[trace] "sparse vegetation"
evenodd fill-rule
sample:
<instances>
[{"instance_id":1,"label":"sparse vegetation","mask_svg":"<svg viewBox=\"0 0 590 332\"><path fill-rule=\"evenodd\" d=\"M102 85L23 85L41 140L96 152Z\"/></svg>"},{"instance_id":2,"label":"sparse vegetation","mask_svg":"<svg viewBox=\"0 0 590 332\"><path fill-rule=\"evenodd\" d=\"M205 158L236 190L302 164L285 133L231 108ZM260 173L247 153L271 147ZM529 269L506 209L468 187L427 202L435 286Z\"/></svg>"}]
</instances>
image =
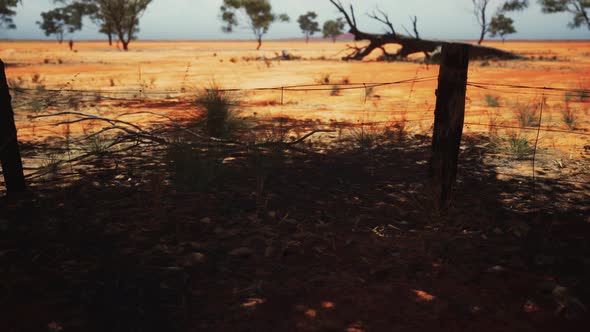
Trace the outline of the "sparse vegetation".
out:
<instances>
[{"instance_id":1,"label":"sparse vegetation","mask_svg":"<svg viewBox=\"0 0 590 332\"><path fill-rule=\"evenodd\" d=\"M590 90L584 89L582 89L577 92L578 100L581 102L585 102L589 100L590 98Z\"/></svg>"},{"instance_id":2,"label":"sparse vegetation","mask_svg":"<svg viewBox=\"0 0 590 332\"><path fill-rule=\"evenodd\" d=\"M373 96L375 88L371 86L372 87L367 87L365 90L365 98L369 98Z\"/></svg>"},{"instance_id":3,"label":"sparse vegetation","mask_svg":"<svg viewBox=\"0 0 590 332\"><path fill-rule=\"evenodd\" d=\"M313 81L318 84L326 84L324 85L330 84L331 80L331 74L329 73L322 73Z\"/></svg>"},{"instance_id":4,"label":"sparse vegetation","mask_svg":"<svg viewBox=\"0 0 590 332\"><path fill-rule=\"evenodd\" d=\"M567 106L561 111L562 115L562 120L563 122L569 130L575 130L576 128L577 122L577 118L575 114L573 109L568 106Z\"/></svg>"},{"instance_id":5,"label":"sparse vegetation","mask_svg":"<svg viewBox=\"0 0 590 332\"><path fill-rule=\"evenodd\" d=\"M405 115L402 115L401 119L393 122L388 125L385 129L384 134L391 138L396 142L400 143L404 143L406 141L408 134L408 125L407 120Z\"/></svg>"},{"instance_id":6,"label":"sparse vegetation","mask_svg":"<svg viewBox=\"0 0 590 332\"><path fill-rule=\"evenodd\" d=\"M533 148L527 138L516 135L512 135L508 140L508 144L509 152L515 156L519 160L525 159L533 154Z\"/></svg>"},{"instance_id":7,"label":"sparse vegetation","mask_svg":"<svg viewBox=\"0 0 590 332\"><path fill-rule=\"evenodd\" d=\"M448 297L457 290L468 300L459 302L459 313L468 312L466 327L476 329L488 321L519 322L528 317L557 326L566 320L556 316L552 299L538 293L537 282L547 280L572 284L585 304L584 269L561 269L561 263L537 263L567 256L582 265L590 250L582 245L590 230L583 225L588 201L584 186L568 181L587 181L590 142L583 134L588 104L580 103L575 93L569 97L579 132L566 132L562 116L564 94L560 90L510 89L502 84L567 86L579 81L579 70L546 72L531 62L493 60L496 70L475 68L466 101L465 122L452 209L444 216L433 214L428 177L437 70L424 64L338 63L340 46L318 41L307 48L302 41L276 41L265 53L237 50L228 43L182 42L172 55L161 50L173 43L146 43L130 55L80 41L78 56L52 44L68 65L54 66L56 56L47 51L35 57L6 50L9 78L25 77L24 90L13 99L26 174L36 195L29 201L0 201L5 212L0 217L0 232L10 241L0 241L0 260L9 267L6 286L5 313L22 312L20 303L59 304L46 315L32 315L26 310L2 326L9 331L27 330L28 318L43 330L172 331L182 329L274 331L298 326L305 330L390 331L389 308L411 307L399 330L453 329L457 324L457 307ZM515 101L532 106L542 95L548 98L537 140L537 128L518 129ZM327 53L331 61L278 62L283 49L299 52L292 45L304 48L306 58ZM582 42L554 43L551 51L562 54ZM142 317L171 318L171 327L142 322ZM520 286L493 296L478 296L483 288L494 291L507 285ZM459 282L466 269L473 269L479 284ZM34 101L47 104L46 111L36 116L29 109ZM360 82L395 82L416 77L416 83L364 85ZM547 45L528 41L523 45L509 43L530 51ZM202 90L194 89L205 79L222 81ZM485 93L489 93L502 107L486 106ZM41 82L32 84L32 73L43 67ZM139 95L139 86L154 87L157 76L157 89ZM501 296L506 311L491 310ZM423 320L430 307L436 306L436 317ZM265 68L264 55L272 57L272 69ZM135 61L146 69L138 80ZM432 272L445 287L432 286ZM300 297L295 290L309 288L309 296ZM283 310L294 312L285 326ZM580 68L573 62L550 66ZM367 289L389 293L376 298ZM530 107L538 122L540 108ZM24 256L19 253L22 242L28 246ZM539 149L533 164L531 154L536 145ZM94 68L77 77L80 68ZM43 66L43 58L51 59L51 65ZM475 82L491 84L477 89ZM257 60L248 64L242 55ZM370 302L371 311L360 308Z\"/></svg>"},{"instance_id":8,"label":"sparse vegetation","mask_svg":"<svg viewBox=\"0 0 590 332\"><path fill-rule=\"evenodd\" d=\"M487 111L486 114L488 118L488 125L489 123L488 131L491 137L492 136L497 136L498 134L498 126L501 126L503 122L500 113L497 111Z\"/></svg>"},{"instance_id":9,"label":"sparse vegetation","mask_svg":"<svg viewBox=\"0 0 590 332\"><path fill-rule=\"evenodd\" d=\"M485 98L486 105L492 107L499 107L500 105L499 97L491 95L486 95Z\"/></svg>"},{"instance_id":10,"label":"sparse vegetation","mask_svg":"<svg viewBox=\"0 0 590 332\"><path fill-rule=\"evenodd\" d=\"M196 104L204 110L204 123L205 132L210 136L220 138L228 137L235 133L235 130L245 127L245 120L238 115L238 111L239 101L233 97L231 93L223 90L213 83L210 88L204 89L197 95Z\"/></svg>"},{"instance_id":11,"label":"sparse vegetation","mask_svg":"<svg viewBox=\"0 0 590 332\"><path fill-rule=\"evenodd\" d=\"M536 127L540 125L539 118L539 111L536 107L524 104L518 103L514 106L515 108L516 118L520 126L525 127Z\"/></svg>"},{"instance_id":12,"label":"sparse vegetation","mask_svg":"<svg viewBox=\"0 0 590 332\"><path fill-rule=\"evenodd\" d=\"M92 135L94 136L90 137L86 143L86 150L90 153L96 156L100 156L103 155L108 152L111 143L109 139L106 138L101 135Z\"/></svg>"},{"instance_id":13,"label":"sparse vegetation","mask_svg":"<svg viewBox=\"0 0 590 332\"><path fill-rule=\"evenodd\" d=\"M340 90L341 90L339 86L337 85L333 85L331 89L330 94L332 96L339 96L340 94Z\"/></svg>"},{"instance_id":14,"label":"sparse vegetation","mask_svg":"<svg viewBox=\"0 0 590 332\"><path fill-rule=\"evenodd\" d=\"M357 148L365 152L371 151L373 149L377 146L379 140L382 136L383 132L376 127L364 124L363 124L350 130L350 137Z\"/></svg>"}]
</instances>

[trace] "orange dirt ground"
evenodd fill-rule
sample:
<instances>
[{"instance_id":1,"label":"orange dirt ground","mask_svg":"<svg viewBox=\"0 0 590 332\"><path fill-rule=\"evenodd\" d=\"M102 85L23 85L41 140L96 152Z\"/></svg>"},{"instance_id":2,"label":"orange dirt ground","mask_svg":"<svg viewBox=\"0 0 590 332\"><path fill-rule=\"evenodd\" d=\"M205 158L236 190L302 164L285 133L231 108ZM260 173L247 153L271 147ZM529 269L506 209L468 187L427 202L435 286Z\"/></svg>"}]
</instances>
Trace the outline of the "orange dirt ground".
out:
<instances>
[{"instance_id":1,"label":"orange dirt ground","mask_svg":"<svg viewBox=\"0 0 590 332\"><path fill-rule=\"evenodd\" d=\"M589 135L588 97L563 91L469 86L465 135L453 205L447 216L434 214L426 183L438 68L413 61L392 63L339 61L347 43L267 41L260 52L254 51L255 42L138 42L126 54L101 42L76 42L76 53L52 42L0 42L0 58L7 63L26 172L41 166L49 170L21 200L0 199L0 331L114 331L296 331L300 332L473 331L586 331L590 320L586 309L590 302ZM386 123L391 129L405 125L410 134L396 137L389 132L371 148L365 149L343 133L342 145L326 155L292 153L277 162L273 153L222 159L212 167L200 154L145 144L138 149L97 152L95 158L53 169L51 152L69 137L92 132L100 124L60 126L55 123L75 117L31 119L35 115L74 111L134 122L144 127L163 120L155 112L181 120L201 115L193 102L196 92L214 82L222 87L242 89L312 84L330 75L328 90L300 92L282 91L237 91L243 115L262 117L292 116L291 123L353 131L331 120L366 123L367 131ZM530 59L519 61L473 61L468 75L471 82L588 90L590 83L590 42L510 42L487 44L520 53ZM492 137L522 136L534 143L537 130L489 127L491 122L503 127L517 127L516 110L543 109L536 168L537 181L530 181L532 156L518 160L501 149L494 151ZM331 96L332 85L397 81L426 77L429 81L343 91ZM188 155L188 174L206 182L203 189L185 190L196 182L179 168ZM568 128L561 119L564 108L576 114L576 128ZM294 61L269 61L283 50L304 58ZM311 150L321 149L325 141L315 136L306 142ZM66 160L78 153L68 145Z\"/></svg>"},{"instance_id":2,"label":"orange dirt ground","mask_svg":"<svg viewBox=\"0 0 590 332\"><path fill-rule=\"evenodd\" d=\"M326 122L330 120L377 123L407 120L406 128L415 133L426 133L432 127L438 66L409 62L385 63L372 61L344 62L339 60L346 52L346 43L283 41L266 41L261 51L255 51L251 41L197 41L175 42L140 41L132 43L130 52L122 52L101 42L77 42L73 53L65 46L51 42L0 42L0 57L9 65L7 77L21 87L55 89L57 94L67 95L67 90L84 90L91 95L108 97L79 110L111 117L144 110L185 118L199 114L191 104L197 90L215 84L224 88L247 89L312 84L329 75L331 84L322 91L299 92L285 91L281 105L281 91L242 91L237 93L243 104L242 108L244 115L282 116ZM518 126L515 113L518 108L539 109L545 97L542 126L559 132L541 132L538 145L540 154L547 155L547 160L575 161L588 141L588 136L560 132L569 131L562 119L562 111L569 108L576 116L576 131L586 133L590 123L588 98L583 101L574 94L566 100L566 92L492 87L485 89L469 86L466 115L466 132L490 133L489 122L505 126ZM510 84L552 88L590 89L590 42L554 42L526 41L486 44L523 54L528 60L501 62L473 61L470 66L469 81L476 83ZM64 128L51 126L57 119L30 121L32 100L25 94L14 99L21 140L39 141L49 137L64 137ZM429 81L413 84L409 83L376 87L367 98L361 83L393 82L424 77L433 78ZM498 128L497 133L505 138L515 134L534 142L537 133L533 130ZM338 96L331 96L329 89L344 81L358 84L359 89L341 91ZM123 119L141 123L147 123L162 120L149 115L125 115ZM260 60L275 58L283 49L303 59L294 61ZM37 112L68 111L67 107L45 104ZM499 100L499 107L488 106L486 95ZM72 133L92 130L87 127L71 126ZM527 164L521 168L517 166L505 171L520 172L531 167Z\"/></svg>"}]
</instances>

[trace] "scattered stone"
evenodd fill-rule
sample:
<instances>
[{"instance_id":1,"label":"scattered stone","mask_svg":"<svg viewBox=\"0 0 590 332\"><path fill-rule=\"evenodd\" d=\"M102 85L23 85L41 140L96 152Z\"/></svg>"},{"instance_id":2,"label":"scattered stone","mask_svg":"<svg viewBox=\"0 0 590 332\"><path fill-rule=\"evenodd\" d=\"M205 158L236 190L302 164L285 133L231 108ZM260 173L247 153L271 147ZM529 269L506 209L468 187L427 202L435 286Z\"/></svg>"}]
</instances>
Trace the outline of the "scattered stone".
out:
<instances>
[{"instance_id":1,"label":"scattered stone","mask_svg":"<svg viewBox=\"0 0 590 332\"><path fill-rule=\"evenodd\" d=\"M470 307L470 313L474 315L479 314L482 310L480 306L475 305Z\"/></svg>"},{"instance_id":2,"label":"scattered stone","mask_svg":"<svg viewBox=\"0 0 590 332\"><path fill-rule=\"evenodd\" d=\"M211 218L207 217L203 217L205 218L200 219L200 223L205 224L211 224L212 222Z\"/></svg>"},{"instance_id":3,"label":"scattered stone","mask_svg":"<svg viewBox=\"0 0 590 332\"><path fill-rule=\"evenodd\" d=\"M251 256L255 253L253 249L245 247L240 247L242 248L237 248L233 250L229 253L230 256L239 257L247 257Z\"/></svg>"},{"instance_id":4,"label":"scattered stone","mask_svg":"<svg viewBox=\"0 0 590 332\"><path fill-rule=\"evenodd\" d=\"M202 253L198 252L197 252L189 255L186 260L186 265L188 266L192 266L204 263L206 260L206 255Z\"/></svg>"},{"instance_id":5,"label":"scattered stone","mask_svg":"<svg viewBox=\"0 0 590 332\"><path fill-rule=\"evenodd\" d=\"M499 265L497 265L488 269L487 271L491 273L500 273L506 271L506 268L503 267Z\"/></svg>"}]
</instances>

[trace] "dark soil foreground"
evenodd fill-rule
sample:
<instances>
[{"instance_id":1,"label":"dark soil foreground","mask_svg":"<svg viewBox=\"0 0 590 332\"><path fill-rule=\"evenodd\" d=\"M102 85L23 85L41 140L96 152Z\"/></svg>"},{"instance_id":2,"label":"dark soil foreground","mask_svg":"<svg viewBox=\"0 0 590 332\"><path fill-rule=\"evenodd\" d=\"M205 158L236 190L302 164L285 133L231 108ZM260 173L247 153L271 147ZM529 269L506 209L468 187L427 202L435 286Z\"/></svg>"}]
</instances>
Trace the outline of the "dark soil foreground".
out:
<instances>
[{"instance_id":1,"label":"dark soil foreground","mask_svg":"<svg viewBox=\"0 0 590 332\"><path fill-rule=\"evenodd\" d=\"M2 201L0 209L0 330L9 332L40 331L126 331L588 331L590 318L585 305L590 304L590 188L586 185L538 182L534 189L528 177L499 181L493 169L482 163L486 153L469 140L462 154L460 174L453 209L443 218L432 213L426 192L429 140L419 136L406 145L384 144L370 150L344 151L324 156L290 156L278 167L254 169L246 162L228 159L225 170L198 182L176 176L163 156L153 159L136 155L106 155L88 167L81 177L69 182L49 178L33 186L31 196Z\"/></svg>"}]
</instances>

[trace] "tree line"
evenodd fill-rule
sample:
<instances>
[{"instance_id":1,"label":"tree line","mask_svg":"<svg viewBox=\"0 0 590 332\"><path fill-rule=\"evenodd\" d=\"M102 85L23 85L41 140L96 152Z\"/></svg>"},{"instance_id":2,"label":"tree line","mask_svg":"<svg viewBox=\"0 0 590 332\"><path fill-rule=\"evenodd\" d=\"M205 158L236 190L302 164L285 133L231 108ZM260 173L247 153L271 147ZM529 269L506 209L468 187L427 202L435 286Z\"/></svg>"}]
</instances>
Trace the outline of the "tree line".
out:
<instances>
[{"instance_id":1,"label":"tree line","mask_svg":"<svg viewBox=\"0 0 590 332\"><path fill-rule=\"evenodd\" d=\"M61 44L65 35L81 30L83 26L83 19L87 17L99 27L99 32L106 35L111 46L114 41L121 43L123 50L127 50L131 41L137 38L140 18L153 0L52 0L56 7L46 12L41 13L41 19L37 23L47 36L53 35ZM269 0L223 0L220 10L220 18L223 23L222 30L227 33L231 33L238 27L245 27L251 30L258 43L257 50L261 47L263 38L268 32L273 23L290 21L289 15L275 13ZM482 43L486 36L494 37L499 36L503 41L507 35L515 33L514 20L508 16L511 12L524 10L529 7L529 0L472 0L474 16L480 28L478 44ZM590 17L588 13L590 6L590 0L537 0L544 13L568 13L573 17L568 26L572 28L586 27L590 31ZM317 19L317 12L309 11L299 16L297 22L307 42L315 33L323 32L324 38L331 38L334 42L345 30L345 21L341 17L324 22L322 30ZM23 0L0 0L0 29L16 29L13 18L16 14L16 8ZM413 17L413 22L416 35L417 31L416 25L417 17ZM370 16L376 19L380 17Z\"/></svg>"}]
</instances>

